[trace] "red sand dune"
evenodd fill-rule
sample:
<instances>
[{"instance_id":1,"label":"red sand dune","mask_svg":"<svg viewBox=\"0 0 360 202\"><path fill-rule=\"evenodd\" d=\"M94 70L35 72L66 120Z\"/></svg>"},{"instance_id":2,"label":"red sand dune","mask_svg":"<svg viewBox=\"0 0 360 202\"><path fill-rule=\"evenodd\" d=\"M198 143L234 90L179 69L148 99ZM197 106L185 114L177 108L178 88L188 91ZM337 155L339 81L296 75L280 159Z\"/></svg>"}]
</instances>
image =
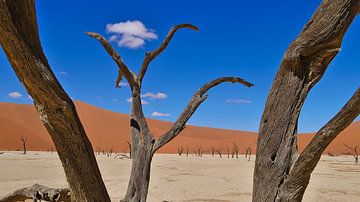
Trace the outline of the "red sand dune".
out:
<instances>
[{"instance_id":1,"label":"red sand dune","mask_svg":"<svg viewBox=\"0 0 360 202\"><path fill-rule=\"evenodd\" d=\"M14 150L21 149L21 144L20 137L23 136L28 138L27 146L29 150L38 150L42 151L54 148L53 144L45 128L40 121L33 105L18 104L10 103L0 103L0 150ZM115 151L119 151L124 152L128 150L126 142L129 140L129 115L117 113L99 108L79 101L77 101L76 105L79 115L95 151L100 150L108 150L112 148ZM257 134L254 132L249 132L201 127L188 125L182 133L158 152L165 153L177 153L177 146L183 146L184 150L188 147L191 154L199 145L205 153L209 153L212 147L219 148L225 153L227 147L231 148L233 143L236 143L240 148L242 154L247 146L251 146L253 151L255 151ZM360 145L360 122L355 122L339 135L339 136L329 147L324 153L330 152L336 154L348 152L344 144L352 145ZM152 131L156 137L162 134L170 128L171 124L170 122L148 119L149 124ZM300 135L299 146L301 151L313 135L311 134Z\"/></svg>"}]
</instances>

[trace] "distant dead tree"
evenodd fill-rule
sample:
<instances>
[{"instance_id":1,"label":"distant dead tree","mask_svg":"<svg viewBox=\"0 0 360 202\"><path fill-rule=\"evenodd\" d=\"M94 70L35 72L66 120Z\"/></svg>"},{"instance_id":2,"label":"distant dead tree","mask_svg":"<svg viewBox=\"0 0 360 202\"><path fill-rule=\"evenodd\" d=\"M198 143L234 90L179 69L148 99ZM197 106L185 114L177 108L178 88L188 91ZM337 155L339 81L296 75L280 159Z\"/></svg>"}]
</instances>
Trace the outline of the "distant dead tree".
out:
<instances>
[{"instance_id":1,"label":"distant dead tree","mask_svg":"<svg viewBox=\"0 0 360 202\"><path fill-rule=\"evenodd\" d=\"M251 157L251 147L249 147L248 154L248 161L250 161Z\"/></svg>"},{"instance_id":2,"label":"distant dead tree","mask_svg":"<svg viewBox=\"0 0 360 202\"><path fill-rule=\"evenodd\" d=\"M128 140L127 143L129 151L129 156L131 160L132 157L132 146L130 142Z\"/></svg>"},{"instance_id":3,"label":"distant dead tree","mask_svg":"<svg viewBox=\"0 0 360 202\"><path fill-rule=\"evenodd\" d=\"M132 155L133 160L132 165L131 174L126 195L125 196L124 201L146 201L150 177L150 170L152 158L155 152L179 134L185 127L188 120L196 110L208 97L206 94L208 90L224 82L239 83L249 87L254 85L240 78L230 77L224 77L216 79L202 86L193 96L187 106L173 125L170 130L157 139L154 138L149 128L144 115L141 102L141 94L142 82L150 63L166 49L174 35L179 29L185 28L198 31L199 30L196 26L189 24L181 24L173 27L169 32L160 46L160 47L153 51L146 53L138 74L131 71L117 52L106 39L106 38L97 33L91 32L86 33L100 42L106 51L116 63L118 67L118 76L116 80L116 87L120 87L120 82L123 77L128 81L132 93L131 104L131 116L130 125L131 129Z\"/></svg>"},{"instance_id":4,"label":"distant dead tree","mask_svg":"<svg viewBox=\"0 0 360 202\"><path fill-rule=\"evenodd\" d=\"M42 122L53 141L65 171L66 179L71 190L71 201L97 201L108 202L110 199L102 179L91 144L82 125L74 104L72 100L64 90L51 69L48 61L41 46L36 15L35 4L35 0L8 0L4 1L0 1L0 45L7 57L17 77L33 100L36 109Z\"/></svg>"},{"instance_id":5,"label":"distant dead tree","mask_svg":"<svg viewBox=\"0 0 360 202\"><path fill-rule=\"evenodd\" d=\"M186 157L188 157L189 151L189 147L187 145L186 152Z\"/></svg>"},{"instance_id":6,"label":"distant dead tree","mask_svg":"<svg viewBox=\"0 0 360 202\"><path fill-rule=\"evenodd\" d=\"M214 156L215 152L215 148L213 146L211 149L211 155Z\"/></svg>"},{"instance_id":7,"label":"distant dead tree","mask_svg":"<svg viewBox=\"0 0 360 202\"><path fill-rule=\"evenodd\" d=\"M355 160L356 165L358 162L359 156L357 150L358 146L357 144L354 148L349 146L345 144L345 148L346 146L351 152L346 153L349 154L353 156Z\"/></svg>"},{"instance_id":8,"label":"distant dead tree","mask_svg":"<svg viewBox=\"0 0 360 202\"><path fill-rule=\"evenodd\" d=\"M28 138L26 136L25 139L22 135L20 139L22 142L23 150L23 154L26 154L27 152L26 147L26 143Z\"/></svg>"},{"instance_id":9,"label":"distant dead tree","mask_svg":"<svg viewBox=\"0 0 360 202\"><path fill-rule=\"evenodd\" d=\"M227 145L226 149L227 153L227 157L230 158L230 149Z\"/></svg>"},{"instance_id":10,"label":"distant dead tree","mask_svg":"<svg viewBox=\"0 0 360 202\"><path fill-rule=\"evenodd\" d=\"M249 154L250 156L251 154L251 146L249 146L245 148L245 158L247 158Z\"/></svg>"},{"instance_id":11,"label":"distant dead tree","mask_svg":"<svg viewBox=\"0 0 360 202\"><path fill-rule=\"evenodd\" d=\"M299 115L309 92L322 78L331 62L340 51L343 38L353 21L360 11L360 0L323 0L321 4L297 37L286 50L268 96L262 116L259 129L257 144L252 197L253 202L294 201L301 201L309 182L312 173L326 147L335 139L337 135L353 122L360 112L360 88L357 89L353 96L333 118L319 130L301 154L297 153L297 134Z\"/></svg>"},{"instance_id":12,"label":"distant dead tree","mask_svg":"<svg viewBox=\"0 0 360 202\"><path fill-rule=\"evenodd\" d=\"M183 146L178 146L177 149L179 157L180 156L182 155L184 149Z\"/></svg>"},{"instance_id":13,"label":"distant dead tree","mask_svg":"<svg viewBox=\"0 0 360 202\"><path fill-rule=\"evenodd\" d=\"M234 155L235 153L236 158L238 158L239 154L239 146L235 143L233 143L233 150L232 148Z\"/></svg>"},{"instance_id":14,"label":"distant dead tree","mask_svg":"<svg viewBox=\"0 0 360 202\"><path fill-rule=\"evenodd\" d=\"M201 146L197 146L197 155L198 157L202 157L202 151L203 153L202 148Z\"/></svg>"},{"instance_id":15,"label":"distant dead tree","mask_svg":"<svg viewBox=\"0 0 360 202\"><path fill-rule=\"evenodd\" d=\"M221 147L217 148L219 149L215 149L215 152L220 156L218 157L222 158L222 154Z\"/></svg>"}]
</instances>

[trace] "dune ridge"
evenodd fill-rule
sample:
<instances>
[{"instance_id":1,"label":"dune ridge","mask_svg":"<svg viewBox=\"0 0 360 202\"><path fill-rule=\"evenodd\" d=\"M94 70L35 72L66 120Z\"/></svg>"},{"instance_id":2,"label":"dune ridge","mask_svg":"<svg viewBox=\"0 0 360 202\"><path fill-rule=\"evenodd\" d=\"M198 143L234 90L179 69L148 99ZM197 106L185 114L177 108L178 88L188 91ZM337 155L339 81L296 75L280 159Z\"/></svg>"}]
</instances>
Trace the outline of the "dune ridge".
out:
<instances>
[{"instance_id":1,"label":"dune ridge","mask_svg":"<svg viewBox=\"0 0 360 202\"><path fill-rule=\"evenodd\" d=\"M22 148L20 137L24 136L28 137L27 148L34 151L44 151L54 148L52 141L45 128L42 124L36 111L33 105L28 104L0 103L0 150L16 150ZM129 115L118 113L96 107L80 101L76 101L75 104L81 120L95 151L112 149L117 152L124 152L128 151L127 144L129 140ZM238 145L241 153L244 153L246 147L251 147L255 153L257 133L253 132L212 128L188 125L182 133L172 141L159 150L160 153L177 153L178 146L182 146L185 154L186 148L189 148L189 153L193 153L200 146L204 153L209 153L213 147L221 150L223 154L227 154L227 148L231 148L234 142ZM327 149L324 153L341 154L349 151L343 144L347 144L351 146L360 145L360 120L351 125L341 133ZM171 127L171 122L162 121L151 119L147 119L151 129L155 136L158 137ZM315 134L309 133L299 135L298 146L301 151Z\"/></svg>"}]
</instances>

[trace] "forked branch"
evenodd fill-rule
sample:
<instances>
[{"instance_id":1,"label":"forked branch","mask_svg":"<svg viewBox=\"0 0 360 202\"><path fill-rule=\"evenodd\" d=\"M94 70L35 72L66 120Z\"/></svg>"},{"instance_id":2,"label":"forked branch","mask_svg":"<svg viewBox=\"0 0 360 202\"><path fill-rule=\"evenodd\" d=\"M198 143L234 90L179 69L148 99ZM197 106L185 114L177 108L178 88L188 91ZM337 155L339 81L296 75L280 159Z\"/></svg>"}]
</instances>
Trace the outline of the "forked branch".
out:
<instances>
[{"instance_id":1,"label":"forked branch","mask_svg":"<svg viewBox=\"0 0 360 202\"><path fill-rule=\"evenodd\" d=\"M111 57L116 63L118 65L119 71L118 78L117 76L116 83L116 87L120 87L120 82L122 78L123 75L129 83L132 88L135 84L136 85L134 73L132 73L123 61L119 54L117 52L104 37L100 34L93 32L86 32L84 33L96 39L102 44L104 48Z\"/></svg>"},{"instance_id":2,"label":"forked branch","mask_svg":"<svg viewBox=\"0 0 360 202\"><path fill-rule=\"evenodd\" d=\"M305 149L300 155L285 182L282 189L282 198L286 198L290 197L289 194L297 200L301 200L301 199L310 179L310 176L321 156L323 152L331 142L335 139L337 135L353 122L353 120L359 116L360 110L360 89L359 87L352 97L345 105L325 126L320 129Z\"/></svg>"},{"instance_id":3,"label":"forked branch","mask_svg":"<svg viewBox=\"0 0 360 202\"><path fill-rule=\"evenodd\" d=\"M153 152L154 152L170 141L178 135L185 127L187 122L196 110L200 105L203 102L207 99L208 95L204 95L208 90L222 83L226 82L239 83L249 87L253 86L254 85L248 82L243 79L234 77L222 77L209 82L202 86L192 97L190 101L184 110L173 125L169 131L168 131L158 139L155 143L153 148Z\"/></svg>"},{"instance_id":4,"label":"forked branch","mask_svg":"<svg viewBox=\"0 0 360 202\"><path fill-rule=\"evenodd\" d=\"M160 46L160 47L155 50L151 52L146 52L146 56L145 57L139 73L138 75L138 79L139 83L141 83L144 76L151 61L154 59L164 51L167 47L169 43L173 37L177 30L178 31L180 29L185 28L197 31L199 31L198 27L195 26L190 24L180 24L171 28L166 37Z\"/></svg>"}]
</instances>

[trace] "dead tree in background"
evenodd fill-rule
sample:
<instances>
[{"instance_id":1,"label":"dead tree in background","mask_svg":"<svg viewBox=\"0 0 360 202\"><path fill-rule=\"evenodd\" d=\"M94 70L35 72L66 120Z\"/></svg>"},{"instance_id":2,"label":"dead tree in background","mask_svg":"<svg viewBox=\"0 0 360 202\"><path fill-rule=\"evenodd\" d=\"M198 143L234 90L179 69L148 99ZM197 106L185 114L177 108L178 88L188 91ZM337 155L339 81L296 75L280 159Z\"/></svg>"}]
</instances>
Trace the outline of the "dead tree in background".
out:
<instances>
[{"instance_id":1,"label":"dead tree in background","mask_svg":"<svg viewBox=\"0 0 360 202\"><path fill-rule=\"evenodd\" d=\"M215 152L215 148L213 146L211 149L211 155L214 156Z\"/></svg>"},{"instance_id":2,"label":"dead tree in background","mask_svg":"<svg viewBox=\"0 0 360 202\"><path fill-rule=\"evenodd\" d=\"M177 136L185 127L188 120L196 110L208 97L206 94L208 90L224 82L239 83L248 87L252 87L252 84L240 78L230 77L225 77L216 79L204 85L195 93L186 107L169 131L168 131L156 140L150 130L146 121L143 111L141 101L141 92L142 82L150 63L165 50L176 32L180 29L185 28L193 30L199 30L197 27L189 24L180 24L171 29L159 48L151 52L146 52L145 57L141 66L138 74L136 74L130 70L116 51L103 36L97 33L87 32L88 35L96 39L102 44L104 48L118 66L119 73L116 82L116 87L118 87L123 76L127 80L130 86L132 94L131 115L130 127L131 127L132 160L132 169L127 192L124 201L146 201L150 176L150 167L153 155L157 150Z\"/></svg>"},{"instance_id":3,"label":"dead tree in background","mask_svg":"<svg viewBox=\"0 0 360 202\"><path fill-rule=\"evenodd\" d=\"M183 148L184 150L183 146L178 146L177 149L179 156L181 156L183 152Z\"/></svg>"},{"instance_id":4,"label":"dead tree in background","mask_svg":"<svg viewBox=\"0 0 360 202\"><path fill-rule=\"evenodd\" d=\"M235 143L233 143L233 152L235 155L237 159L239 155L239 146Z\"/></svg>"},{"instance_id":5,"label":"dead tree in background","mask_svg":"<svg viewBox=\"0 0 360 202\"><path fill-rule=\"evenodd\" d=\"M132 156L132 147L130 142L128 140L127 143L129 151L129 157L131 160Z\"/></svg>"},{"instance_id":6,"label":"dead tree in background","mask_svg":"<svg viewBox=\"0 0 360 202\"><path fill-rule=\"evenodd\" d=\"M227 157L230 158L230 149L227 145L226 149L227 153Z\"/></svg>"},{"instance_id":7,"label":"dead tree in background","mask_svg":"<svg viewBox=\"0 0 360 202\"><path fill-rule=\"evenodd\" d=\"M218 157L222 158L222 154L221 147L215 150L215 152L220 156Z\"/></svg>"},{"instance_id":8,"label":"dead tree in background","mask_svg":"<svg viewBox=\"0 0 360 202\"><path fill-rule=\"evenodd\" d=\"M188 157L189 149L187 145L186 152L186 157Z\"/></svg>"},{"instance_id":9,"label":"dead tree in background","mask_svg":"<svg viewBox=\"0 0 360 202\"><path fill-rule=\"evenodd\" d=\"M197 146L197 155L198 157L202 157L202 147L201 146Z\"/></svg>"},{"instance_id":10,"label":"dead tree in background","mask_svg":"<svg viewBox=\"0 0 360 202\"><path fill-rule=\"evenodd\" d=\"M309 92L322 77L330 63L340 50L341 45L344 35L360 9L360 0L325 0L320 6L297 38L292 43L287 50L272 85L261 120L257 145L253 189L253 201L301 201L312 172L320 158L321 154L331 141L359 115L359 89L339 113L318 132L297 160L297 129L299 114Z\"/></svg>"},{"instance_id":11,"label":"dead tree in background","mask_svg":"<svg viewBox=\"0 0 360 202\"><path fill-rule=\"evenodd\" d=\"M67 181L71 190L71 197L73 201L111 201L102 179L91 144L80 121L73 102L64 90L53 73L41 46L36 18L35 5L34 0L2 0L0 4L0 44L18 78L34 101L36 109L39 114L42 121L53 141L65 171Z\"/></svg>"},{"instance_id":12,"label":"dead tree in background","mask_svg":"<svg viewBox=\"0 0 360 202\"><path fill-rule=\"evenodd\" d=\"M22 135L20 139L22 141L23 149L23 154L26 154L27 150L26 149L26 143L28 138L26 136L25 139Z\"/></svg>"},{"instance_id":13,"label":"dead tree in background","mask_svg":"<svg viewBox=\"0 0 360 202\"><path fill-rule=\"evenodd\" d=\"M248 154L248 161L250 161L251 157L251 147L249 147Z\"/></svg>"},{"instance_id":14,"label":"dead tree in background","mask_svg":"<svg viewBox=\"0 0 360 202\"><path fill-rule=\"evenodd\" d=\"M357 145L353 148L345 144L345 148L346 146L350 151L351 149L351 153L349 152L348 154L352 155L354 157L356 165L358 162L358 158L359 156L357 151L358 145Z\"/></svg>"},{"instance_id":15,"label":"dead tree in background","mask_svg":"<svg viewBox=\"0 0 360 202\"><path fill-rule=\"evenodd\" d=\"M249 154L250 156L251 154L251 146L247 146L249 147L245 148L245 158L247 158Z\"/></svg>"}]
</instances>

